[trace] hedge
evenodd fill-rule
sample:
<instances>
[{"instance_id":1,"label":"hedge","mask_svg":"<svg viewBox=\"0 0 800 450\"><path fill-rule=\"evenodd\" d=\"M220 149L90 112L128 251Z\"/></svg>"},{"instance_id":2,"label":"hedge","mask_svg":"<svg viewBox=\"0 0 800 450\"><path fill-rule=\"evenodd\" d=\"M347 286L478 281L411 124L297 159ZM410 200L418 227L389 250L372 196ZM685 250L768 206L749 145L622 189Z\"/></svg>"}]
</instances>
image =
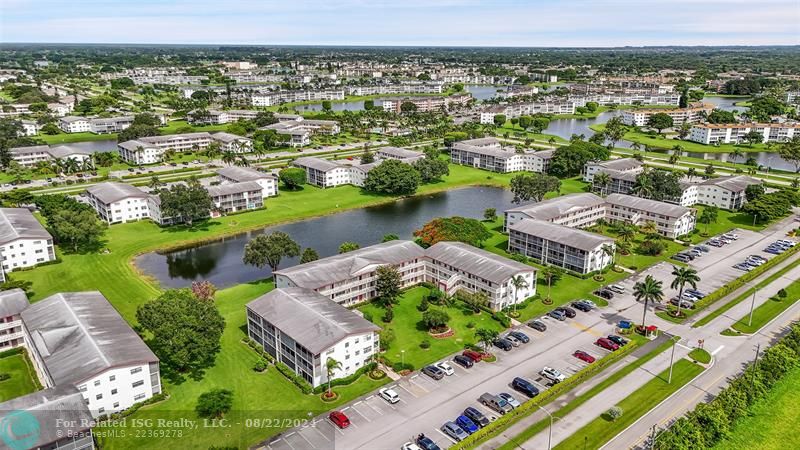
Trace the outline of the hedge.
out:
<instances>
[{"instance_id":1,"label":"hedge","mask_svg":"<svg viewBox=\"0 0 800 450\"><path fill-rule=\"evenodd\" d=\"M304 394L308 394L312 393L312 388L310 384L303 378L292 371L289 367L284 364L280 362L276 362L275 365L276 369L282 374L290 381L298 387Z\"/></svg>"},{"instance_id":2,"label":"hedge","mask_svg":"<svg viewBox=\"0 0 800 450\"><path fill-rule=\"evenodd\" d=\"M330 382L331 387L353 384L361 376L377 367L377 364L373 362L366 365L360 368L355 372L349 376L342 378L335 379ZM313 389L313 393L319 394L327 390L328 386L328 382Z\"/></svg>"},{"instance_id":3,"label":"hedge","mask_svg":"<svg viewBox=\"0 0 800 450\"><path fill-rule=\"evenodd\" d=\"M1 352L0 353L0 359L19 354L23 353L23 348L21 347L17 347Z\"/></svg>"},{"instance_id":4,"label":"hedge","mask_svg":"<svg viewBox=\"0 0 800 450\"><path fill-rule=\"evenodd\" d=\"M606 357L601 359L577 372L570 377L524 403L510 412L500 416L497 420L482 428L465 439L450 447L453 450L459 450L477 447L486 440L500 433L529 414L538 411L538 406L545 404L555 399L559 396L571 390L612 364L625 357L640 345L637 340L630 340L628 345Z\"/></svg>"}]
</instances>

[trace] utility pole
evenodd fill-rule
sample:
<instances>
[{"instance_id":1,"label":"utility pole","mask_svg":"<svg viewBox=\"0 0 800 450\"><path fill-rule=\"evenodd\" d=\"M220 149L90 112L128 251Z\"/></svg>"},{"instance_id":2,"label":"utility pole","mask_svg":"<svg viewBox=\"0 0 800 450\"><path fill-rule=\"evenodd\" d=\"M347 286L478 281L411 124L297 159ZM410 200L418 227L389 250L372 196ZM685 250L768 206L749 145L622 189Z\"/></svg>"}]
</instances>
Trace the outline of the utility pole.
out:
<instances>
[{"instance_id":1,"label":"utility pole","mask_svg":"<svg viewBox=\"0 0 800 450\"><path fill-rule=\"evenodd\" d=\"M675 340L675 336L671 337L672 343L672 347L670 363L670 367L668 379L668 384L671 384L671 380L673 371L674 356L675 348L677 341Z\"/></svg>"},{"instance_id":2,"label":"utility pole","mask_svg":"<svg viewBox=\"0 0 800 450\"><path fill-rule=\"evenodd\" d=\"M652 427L650 442L649 448L652 450L655 448L656 427L656 425L655 423Z\"/></svg>"},{"instance_id":3,"label":"utility pole","mask_svg":"<svg viewBox=\"0 0 800 450\"><path fill-rule=\"evenodd\" d=\"M754 304L756 296L758 289L757 287L754 287L754 290L752 298L750 311L749 314L748 326L751 326L754 310Z\"/></svg>"},{"instance_id":4,"label":"utility pole","mask_svg":"<svg viewBox=\"0 0 800 450\"><path fill-rule=\"evenodd\" d=\"M552 434L553 421L553 417L551 413L546 409L538 405L536 405L539 409L543 411L549 416L550 420L549 430L548 437L548 445L546 449L551 450Z\"/></svg>"}]
</instances>

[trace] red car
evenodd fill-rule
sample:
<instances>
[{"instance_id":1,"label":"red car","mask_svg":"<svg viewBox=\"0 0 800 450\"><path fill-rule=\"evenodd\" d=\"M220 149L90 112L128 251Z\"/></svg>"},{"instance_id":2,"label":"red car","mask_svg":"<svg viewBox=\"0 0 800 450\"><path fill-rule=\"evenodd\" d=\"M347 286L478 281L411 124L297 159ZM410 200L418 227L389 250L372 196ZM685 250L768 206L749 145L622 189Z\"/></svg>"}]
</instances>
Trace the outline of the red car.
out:
<instances>
[{"instance_id":1,"label":"red car","mask_svg":"<svg viewBox=\"0 0 800 450\"><path fill-rule=\"evenodd\" d=\"M350 424L349 418L341 411L334 411L329 414L329 419L336 425L341 429L347 428Z\"/></svg>"},{"instance_id":2,"label":"red car","mask_svg":"<svg viewBox=\"0 0 800 450\"><path fill-rule=\"evenodd\" d=\"M617 350L620 346L607 338L599 338L594 344L608 350L613 351Z\"/></svg>"},{"instance_id":3,"label":"red car","mask_svg":"<svg viewBox=\"0 0 800 450\"><path fill-rule=\"evenodd\" d=\"M465 350L462 354L467 357L471 359L475 362L479 362L482 360L482 356L480 353L473 350Z\"/></svg>"},{"instance_id":4,"label":"red car","mask_svg":"<svg viewBox=\"0 0 800 450\"><path fill-rule=\"evenodd\" d=\"M578 350L573 353L573 356L587 363L593 363L595 360L595 358L587 353L587 352L579 350Z\"/></svg>"}]
</instances>

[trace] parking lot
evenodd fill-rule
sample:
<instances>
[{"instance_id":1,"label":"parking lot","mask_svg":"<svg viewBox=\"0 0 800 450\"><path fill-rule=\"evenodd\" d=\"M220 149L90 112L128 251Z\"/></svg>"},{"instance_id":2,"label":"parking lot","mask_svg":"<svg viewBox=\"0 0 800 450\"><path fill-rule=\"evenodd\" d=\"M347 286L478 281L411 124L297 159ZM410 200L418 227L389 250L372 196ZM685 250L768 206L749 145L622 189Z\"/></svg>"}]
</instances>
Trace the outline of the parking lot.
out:
<instances>
[{"instance_id":1,"label":"parking lot","mask_svg":"<svg viewBox=\"0 0 800 450\"><path fill-rule=\"evenodd\" d=\"M499 415L477 401L481 394L507 392L521 402L528 398L510 387L513 377L521 376L531 382L542 392L550 387L549 381L538 373L545 366L553 367L568 377L587 365L571 355L576 350L583 350L598 359L606 355L608 351L594 345L596 339L610 334L619 318L614 312L600 309L586 313L578 312L575 318L560 322L549 317L542 318L549 328L543 334L524 325L517 328L530 337L532 341L506 352L494 347L491 351L498 357L494 363L480 362L468 370L450 361L455 373L437 381L419 372L385 386L396 390L401 400L393 406L375 393L339 408L349 419L352 425L342 430L333 424L326 415L315 418L313 424L288 431L277 437L265 447L271 450L327 449L398 449L406 442L413 441L418 434L423 433L444 449L452 445L454 441L439 429L444 423L455 419L468 407L474 407L492 420Z\"/></svg>"}]
</instances>

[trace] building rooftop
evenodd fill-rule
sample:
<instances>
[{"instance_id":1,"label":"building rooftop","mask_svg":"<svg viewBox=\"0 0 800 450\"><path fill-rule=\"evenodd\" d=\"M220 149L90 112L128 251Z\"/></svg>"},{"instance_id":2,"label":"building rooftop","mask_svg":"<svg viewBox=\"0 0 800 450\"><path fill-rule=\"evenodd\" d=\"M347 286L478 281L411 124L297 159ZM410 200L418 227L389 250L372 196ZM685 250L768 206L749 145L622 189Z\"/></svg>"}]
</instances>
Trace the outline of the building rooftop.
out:
<instances>
[{"instance_id":1,"label":"building rooftop","mask_svg":"<svg viewBox=\"0 0 800 450\"><path fill-rule=\"evenodd\" d=\"M605 200L610 204L622 206L651 212L673 218L678 218L688 213L692 213L692 209L682 206L644 198L623 194L615 193L607 196Z\"/></svg>"},{"instance_id":2,"label":"building rooftop","mask_svg":"<svg viewBox=\"0 0 800 450\"><path fill-rule=\"evenodd\" d=\"M619 159L614 159L595 163L595 165L608 169L622 171L627 171L636 170L643 167L644 163L634 158L621 158Z\"/></svg>"},{"instance_id":3,"label":"building rooftop","mask_svg":"<svg viewBox=\"0 0 800 450\"><path fill-rule=\"evenodd\" d=\"M53 147L49 148L48 152L50 153L52 157L59 159L73 155L90 155L92 152L85 150L73 146L65 145L60 145Z\"/></svg>"},{"instance_id":4,"label":"building rooftop","mask_svg":"<svg viewBox=\"0 0 800 450\"><path fill-rule=\"evenodd\" d=\"M275 177L271 174L259 171L259 170L247 167L229 166L217 170L217 174L221 176L238 182L253 181L268 178L273 178Z\"/></svg>"},{"instance_id":5,"label":"building rooftop","mask_svg":"<svg viewBox=\"0 0 800 450\"><path fill-rule=\"evenodd\" d=\"M49 153L49 145L36 145L34 146L16 147L9 149L10 153L15 154L21 154L38 153L45 152Z\"/></svg>"},{"instance_id":6,"label":"building rooftop","mask_svg":"<svg viewBox=\"0 0 800 450\"><path fill-rule=\"evenodd\" d=\"M0 208L0 245L12 242L18 239L52 239L52 237L27 208Z\"/></svg>"},{"instance_id":7,"label":"building rooftop","mask_svg":"<svg viewBox=\"0 0 800 450\"><path fill-rule=\"evenodd\" d=\"M535 271L535 268L518 262L460 242L439 242L425 250L425 257L442 262L471 274L492 282L501 283L520 273Z\"/></svg>"},{"instance_id":8,"label":"building rooftop","mask_svg":"<svg viewBox=\"0 0 800 450\"><path fill-rule=\"evenodd\" d=\"M742 175L734 176L725 176L716 178L712 178L704 181L700 184L707 185L715 185L733 192L740 192L745 190L749 185L758 184L762 184L761 180L751 177Z\"/></svg>"},{"instance_id":9,"label":"building rooftop","mask_svg":"<svg viewBox=\"0 0 800 450\"><path fill-rule=\"evenodd\" d=\"M499 146L477 146L466 144L463 142L457 142L453 144L452 148L458 150L463 151L500 158L508 158L516 155L516 149L509 147L504 148Z\"/></svg>"},{"instance_id":10,"label":"building rooftop","mask_svg":"<svg viewBox=\"0 0 800 450\"><path fill-rule=\"evenodd\" d=\"M50 444L65 439L68 435L73 436L90 429L93 422L92 416L85 403L82 395L74 385L59 385L54 387L12 399L0 404L0 416L7 418L10 413L24 411L33 416L38 427L38 434L30 434L35 437L35 441L24 440L24 446L20 447L11 446L10 448L51 448ZM13 422L3 429L4 436L12 437L13 433L11 429ZM15 443L23 442L17 439Z\"/></svg>"},{"instance_id":11,"label":"building rooftop","mask_svg":"<svg viewBox=\"0 0 800 450\"><path fill-rule=\"evenodd\" d=\"M217 132L210 136L215 140L226 143L230 143L236 141L250 141L250 139L245 137L225 132Z\"/></svg>"},{"instance_id":12,"label":"building rooftop","mask_svg":"<svg viewBox=\"0 0 800 450\"><path fill-rule=\"evenodd\" d=\"M555 224L550 222L534 219L525 219L510 226L508 230L516 231L538 237L567 246L587 251L591 251L604 244L613 244L615 239L586 231Z\"/></svg>"},{"instance_id":13,"label":"building rooftop","mask_svg":"<svg viewBox=\"0 0 800 450\"><path fill-rule=\"evenodd\" d=\"M332 347L343 339L351 335L380 331L379 327L368 321L358 314L332 301L328 298L310 289L300 288L277 288L248 303L246 307L261 316L312 353L316 355Z\"/></svg>"},{"instance_id":14,"label":"building rooftop","mask_svg":"<svg viewBox=\"0 0 800 450\"><path fill-rule=\"evenodd\" d=\"M590 193L574 193L538 202L528 204L506 210L506 213L513 212L517 212L522 213L532 218L540 220L549 221L559 217L577 212L586 209L603 205L605 201L597 195Z\"/></svg>"},{"instance_id":15,"label":"building rooftop","mask_svg":"<svg viewBox=\"0 0 800 450\"><path fill-rule=\"evenodd\" d=\"M62 293L53 295L33 304L22 312L22 318L31 337L32 342L41 356L46 370L56 385L67 384L78 384L111 368L147 364L159 360L99 291Z\"/></svg>"},{"instance_id":16,"label":"building rooftop","mask_svg":"<svg viewBox=\"0 0 800 450\"><path fill-rule=\"evenodd\" d=\"M136 187L128 184L116 182L104 182L87 188L87 192L98 199L105 204L109 204L132 197L137 198L145 198L148 194Z\"/></svg>"},{"instance_id":17,"label":"building rooftop","mask_svg":"<svg viewBox=\"0 0 800 450\"><path fill-rule=\"evenodd\" d=\"M255 181L245 181L247 182L242 182L226 184L222 184L217 186L210 186L206 189L211 197L216 197L255 191L262 191L263 187Z\"/></svg>"},{"instance_id":18,"label":"building rooftop","mask_svg":"<svg viewBox=\"0 0 800 450\"><path fill-rule=\"evenodd\" d=\"M418 158L424 155L420 152L398 147L393 147L389 146L377 149L377 153L382 154L389 155L396 158L400 159L413 158Z\"/></svg>"},{"instance_id":19,"label":"building rooftop","mask_svg":"<svg viewBox=\"0 0 800 450\"><path fill-rule=\"evenodd\" d=\"M343 166L335 162L328 160L320 158L314 157L300 157L293 161L293 165L305 168L306 167L314 169L319 171L326 172Z\"/></svg>"},{"instance_id":20,"label":"building rooftop","mask_svg":"<svg viewBox=\"0 0 800 450\"><path fill-rule=\"evenodd\" d=\"M395 264L424 257L425 251L413 241L395 240L324 258L311 262L276 271L274 275L281 275L287 277L297 286L312 289L316 289L326 285L372 271L378 265Z\"/></svg>"},{"instance_id":21,"label":"building rooftop","mask_svg":"<svg viewBox=\"0 0 800 450\"><path fill-rule=\"evenodd\" d=\"M26 293L21 289L15 288L0 292L0 317L6 317L18 315L30 305Z\"/></svg>"},{"instance_id":22,"label":"building rooftop","mask_svg":"<svg viewBox=\"0 0 800 450\"><path fill-rule=\"evenodd\" d=\"M480 138L462 141L458 141L458 143L466 144L468 145L481 147L486 146L501 146L501 141L494 137L486 137L484 138Z\"/></svg>"},{"instance_id":23,"label":"building rooftop","mask_svg":"<svg viewBox=\"0 0 800 450\"><path fill-rule=\"evenodd\" d=\"M70 123L82 121L87 121L87 123L90 119L86 117L72 116L66 116L59 119L60 121Z\"/></svg>"}]
</instances>

